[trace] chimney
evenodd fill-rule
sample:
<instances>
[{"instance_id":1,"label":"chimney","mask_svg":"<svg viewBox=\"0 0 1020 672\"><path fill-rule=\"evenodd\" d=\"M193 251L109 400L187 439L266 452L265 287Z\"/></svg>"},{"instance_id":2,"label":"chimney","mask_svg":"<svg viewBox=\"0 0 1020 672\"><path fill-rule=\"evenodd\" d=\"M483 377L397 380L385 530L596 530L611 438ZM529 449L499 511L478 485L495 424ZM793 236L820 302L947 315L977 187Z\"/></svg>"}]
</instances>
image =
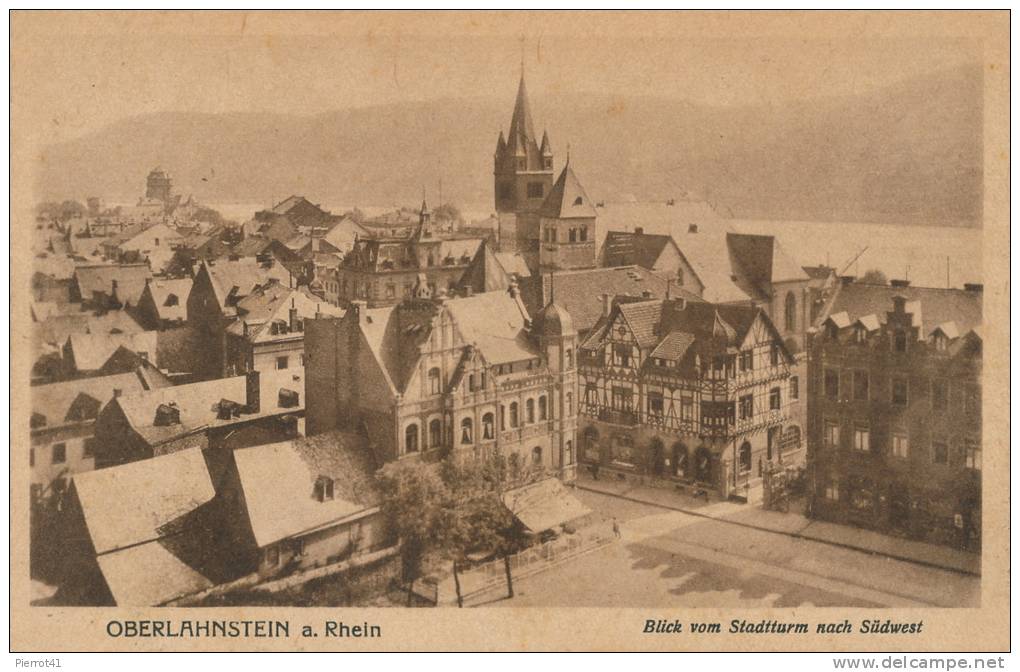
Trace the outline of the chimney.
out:
<instances>
[{"instance_id":1,"label":"chimney","mask_svg":"<svg viewBox=\"0 0 1020 672\"><path fill-rule=\"evenodd\" d=\"M639 236L644 234L643 233L643 227L635 227L634 230L634 234Z\"/></svg>"},{"instance_id":2,"label":"chimney","mask_svg":"<svg viewBox=\"0 0 1020 672\"><path fill-rule=\"evenodd\" d=\"M161 404L157 407L153 423L154 426L161 427L180 424L180 411L176 402L170 402L165 404Z\"/></svg>"},{"instance_id":3,"label":"chimney","mask_svg":"<svg viewBox=\"0 0 1020 672\"><path fill-rule=\"evenodd\" d=\"M291 306L289 310L289 328L292 333L298 331L298 311L296 308L295 300L292 296Z\"/></svg>"},{"instance_id":4,"label":"chimney","mask_svg":"<svg viewBox=\"0 0 1020 672\"><path fill-rule=\"evenodd\" d=\"M979 283L965 283L963 287L965 291L971 292L975 292L979 293L983 292L983 284Z\"/></svg>"},{"instance_id":5,"label":"chimney","mask_svg":"<svg viewBox=\"0 0 1020 672\"><path fill-rule=\"evenodd\" d=\"M905 279L892 279L889 284L893 287L910 287L910 281Z\"/></svg>"},{"instance_id":6,"label":"chimney","mask_svg":"<svg viewBox=\"0 0 1020 672\"><path fill-rule=\"evenodd\" d=\"M255 414L260 412L260 373L256 370L250 370L245 373L246 381L246 412Z\"/></svg>"},{"instance_id":7,"label":"chimney","mask_svg":"<svg viewBox=\"0 0 1020 672\"><path fill-rule=\"evenodd\" d=\"M519 289L517 284L516 279L511 279L511 282L509 286L508 291L511 297L515 299L519 297Z\"/></svg>"},{"instance_id":8,"label":"chimney","mask_svg":"<svg viewBox=\"0 0 1020 672\"><path fill-rule=\"evenodd\" d=\"M119 398L122 394L122 389L120 388L114 388L113 391L113 398Z\"/></svg>"},{"instance_id":9,"label":"chimney","mask_svg":"<svg viewBox=\"0 0 1020 672\"><path fill-rule=\"evenodd\" d=\"M690 223L688 229L688 233L695 234L693 233L698 233L698 224L694 223Z\"/></svg>"},{"instance_id":10,"label":"chimney","mask_svg":"<svg viewBox=\"0 0 1020 672\"><path fill-rule=\"evenodd\" d=\"M612 303L611 302L611 298L608 293L604 293L601 295L603 308L602 313L603 317L608 317L611 310Z\"/></svg>"}]
</instances>

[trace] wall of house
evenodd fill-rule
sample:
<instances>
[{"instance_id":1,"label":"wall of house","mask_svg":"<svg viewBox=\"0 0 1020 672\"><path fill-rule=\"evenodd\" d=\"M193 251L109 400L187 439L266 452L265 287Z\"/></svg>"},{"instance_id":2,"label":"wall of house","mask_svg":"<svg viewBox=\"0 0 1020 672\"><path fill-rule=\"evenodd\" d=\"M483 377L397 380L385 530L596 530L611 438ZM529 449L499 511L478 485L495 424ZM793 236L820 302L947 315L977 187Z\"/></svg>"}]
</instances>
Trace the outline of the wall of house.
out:
<instances>
[{"instance_id":1,"label":"wall of house","mask_svg":"<svg viewBox=\"0 0 1020 672\"><path fill-rule=\"evenodd\" d=\"M51 495L63 493L74 474L89 471L95 468L95 459L91 451L95 451L94 422L90 421L85 423L33 431L31 437L31 454L30 458L33 501L49 500ZM64 445L65 459L60 462L53 461L56 445ZM63 483L54 485L55 479L63 479Z\"/></svg>"},{"instance_id":2,"label":"wall of house","mask_svg":"<svg viewBox=\"0 0 1020 672\"><path fill-rule=\"evenodd\" d=\"M264 578L289 572L309 569L337 562L378 549L392 541L381 513L370 508L363 517L295 538L285 539L261 550L258 571Z\"/></svg>"},{"instance_id":3,"label":"wall of house","mask_svg":"<svg viewBox=\"0 0 1020 672\"><path fill-rule=\"evenodd\" d=\"M809 390L811 406L808 440L809 474L813 488L812 510L814 515L836 522L853 524L933 542L976 549L981 545L981 363L980 356L952 357L911 336L907 353L892 352L890 334L885 327L862 343L854 343L849 328L833 340L823 333L816 335L811 347L813 364ZM907 405L894 404L891 392L894 377L907 384ZM826 370L840 376L837 394L831 398L825 387ZM853 382L855 373L868 378L867 395L858 396ZM933 387L946 384L946 406L938 408ZM895 454L893 449L894 437L906 438L906 456ZM862 429L868 432L867 450L858 450L855 434ZM830 445L826 436L828 424L839 429L838 444ZM968 464L967 447L978 449L977 464Z\"/></svg>"}]
</instances>

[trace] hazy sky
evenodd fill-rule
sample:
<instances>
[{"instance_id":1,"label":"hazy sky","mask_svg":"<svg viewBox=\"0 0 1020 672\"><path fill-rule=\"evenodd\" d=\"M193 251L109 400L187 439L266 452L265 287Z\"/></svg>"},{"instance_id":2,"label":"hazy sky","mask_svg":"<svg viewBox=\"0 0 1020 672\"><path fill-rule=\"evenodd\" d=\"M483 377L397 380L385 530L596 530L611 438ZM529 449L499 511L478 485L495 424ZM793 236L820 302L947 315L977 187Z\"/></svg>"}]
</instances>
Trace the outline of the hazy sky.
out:
<instances>
[{"instance_id":1,"label":"hazy sky","mask_svg":"<svg viewBox=\"0 0 1020 672\"><path fill-rule=\"evenodd\" d=\"M47 120L45 141L55 142L86 133L120 117L169 110L213 112L253 111L311 113L346 107L459 96L496 95L511 98L523 55L529 86L535 97L552 96L558 91L591 91L676 97L711 104L767 103L780 105L790 98L851 94L937 69L981 61L980 44L947 16L840 14L589 14L564 17L553 14L378 14L374 15L217 13L165 16L155 13L127 15L19 15L13 23L14 99L33 120Z\"/></svg>"}]
</instances>

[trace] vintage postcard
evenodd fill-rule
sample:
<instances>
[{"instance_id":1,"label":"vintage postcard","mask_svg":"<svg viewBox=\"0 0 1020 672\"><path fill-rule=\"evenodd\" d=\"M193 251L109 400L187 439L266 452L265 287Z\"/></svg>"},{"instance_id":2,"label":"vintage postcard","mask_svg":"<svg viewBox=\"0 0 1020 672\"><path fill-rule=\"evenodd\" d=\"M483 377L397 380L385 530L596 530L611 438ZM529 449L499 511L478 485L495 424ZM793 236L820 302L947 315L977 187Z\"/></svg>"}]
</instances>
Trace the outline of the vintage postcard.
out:
<instances>
[{"instance_id":1,"label":"vintage postcard","mask_svg":"<svg viewBox=\"0 0 1020 672\"><path fill-rule=\"evenodd\" d=\"M466 12L13 12L11 19L11 644L13 651L1001 651L1009 649L1009 12Z\"/></svg>"}]
</instances>

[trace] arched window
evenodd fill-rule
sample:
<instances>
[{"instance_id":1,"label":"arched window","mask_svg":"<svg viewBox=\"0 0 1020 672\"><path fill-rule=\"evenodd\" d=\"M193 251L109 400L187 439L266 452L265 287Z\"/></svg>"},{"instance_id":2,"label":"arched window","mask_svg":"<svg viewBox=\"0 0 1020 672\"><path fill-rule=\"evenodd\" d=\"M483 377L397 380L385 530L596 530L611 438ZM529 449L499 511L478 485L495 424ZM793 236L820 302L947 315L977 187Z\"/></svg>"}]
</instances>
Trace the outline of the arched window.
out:
<instances>
[{"instance_id":1,"label":"arched window","mask_svg":"<svg viewBox=\"0 0 1020 672\"><path fill-rule=\"evenodd\" d=\"M530 424L535 422L535 403L534 399L528 399L526 402L526 423Z\"/></svg>"},{"instance_id":2,"label":"arched window","mask_svg":"<svg viewBox=\"0 0 1020 672\"><path fill-rule=\"evenodd\" d=\"M548 408L547 399L544 395L539 397L538 403L539 413L539 420L543 421L548 419Z\"/></svg>"},{"instance_id":3,"label":"arched window","mask_svg":"<svg viewBox=\"0 0 1020 672\"><path fill-rule=\"evenodd\" d=\"M571 440L567 440L565 446L564 465L568 465L573 464L574 460L573 442Z\"/></svg>"},{"instance_id":4,"label":"arched window","mask_svg":"<svg viewBox=\"0 0 1020 672\"><path fill-rule=\"evenodd\" d=\"M784 314L785 320L785 330L788 332L792 332L796 330L797 326L797 317L796 312L797 308L796 303L796 298L793 292L791 291L786 294Z\"/></svg>"},{"instance_id":5,"label":"arched window","mask_svg":"<svg viewBox=\"0 0 1020 672\"><path fill-rule=\"evenodd\" d=\"M483 440L492 440L494 437L494 418L492 413L485 413L482 418L483 426Z\"/></svg>"},{"instance_id":6,"label":"arched window","mask_svg":"<svg viewBox=\"0 0 1020 672\"><path fill-rule=\"evenodd\" d=\"M429 425L429 448L436 448L440 446L442 439L441 440L442 432L442 422L438 419L433 419Z\"/></svg>"},{"instance_id":7,"label":"arched window","mask_svg":"<svg viewBox=\"0 0 1020 672\"><path fill-rule=\"evenodd\" d=\"M532 449L532 463L537 466L540 466L542 463L542 448L537 446Z\"/></svg>"},{"instance_id":8,"label":"arched window","mask_svg":"<svg viewBox=\"0 0 1020 672\"><path fill-rule=\"evenodd\" d=\"M429 394L439 394L441 390L441 376L439 368L433 368L428 371L428 378Z\"/></svg>"},{"instance_id":9,"label":"arched window","mask_svg":"<svg viewBox=\"0 0 1020 672\"><path fill-rule=\"evenodd\" d=\"M752 467L752 451L750 443L748 441L744 441L741 445L739 451L739 469L741 473L750 472Z\"/></svg>"},{"instance_id":10,"label":"arched window","mask_svg":"<svg viewBox=\"0 0 1020 672\"><path fill-rule=\"evenodd\" d=\"M573 368L573 351L570 347L565 350L565 367L568 371Z\"/></svg>"},{"instance_id":11,"label":"arched window","mask_svg":"<svg viewBox=\"0 0 1020 672\"><path fill-rule=\"evenodd\" d=\"M466 417L461 422L461 444L469 444L473 443L473 430L471 418Z\"/></svg>"},{"instance_id":12,"label":"arched window","mask_svg":"<svg viewBox=\"0 0 1020 672\"><path fill-rule=\"evenodd\" d=\"M682 267L678 267L676 273L676 280L678 285L683 287L684 281L684 270Z\"/></svg>"},{"instance_id":13,"label":"arched window","mask_svg":"<svg viewBox=\"0 0 1020 672\"><path fill-rule=\"evenodd\" d=\"M509 416L510 427L518 427L518 409L519 407L517 402L511 402L510 407Z\"/></svg>"},{"instance_id":14,"label":"arched window","mask_svg":"<svg viewBox=\"0 0 1020 672\"><path fill-rule=\"evenodd\" d=\"M506 407L502 404L499 405L500 419L500 427L501 431L505 431L506 427Z\"/></svg>"},{"instance_id":15,"label":"arched window","mask_svg":"<svg viewBox=\"0 0 1020 672\"><path fill-rule=\"evenodd\" d=\"M565 412L567 417L573 416L573 394L569 391L565 396Z\"/></svg>"},{"instance_id":16,"label":"arched window","mask_svg":"<svg viewBox=\"0 0 1020 672\"><path fill-rule=\"evenodd\" d=\"M419 438L418 433L418 425L413 423L407 427L405 431L405 453L412 453L418 451Z\"/></svg>"}]
</instances>

